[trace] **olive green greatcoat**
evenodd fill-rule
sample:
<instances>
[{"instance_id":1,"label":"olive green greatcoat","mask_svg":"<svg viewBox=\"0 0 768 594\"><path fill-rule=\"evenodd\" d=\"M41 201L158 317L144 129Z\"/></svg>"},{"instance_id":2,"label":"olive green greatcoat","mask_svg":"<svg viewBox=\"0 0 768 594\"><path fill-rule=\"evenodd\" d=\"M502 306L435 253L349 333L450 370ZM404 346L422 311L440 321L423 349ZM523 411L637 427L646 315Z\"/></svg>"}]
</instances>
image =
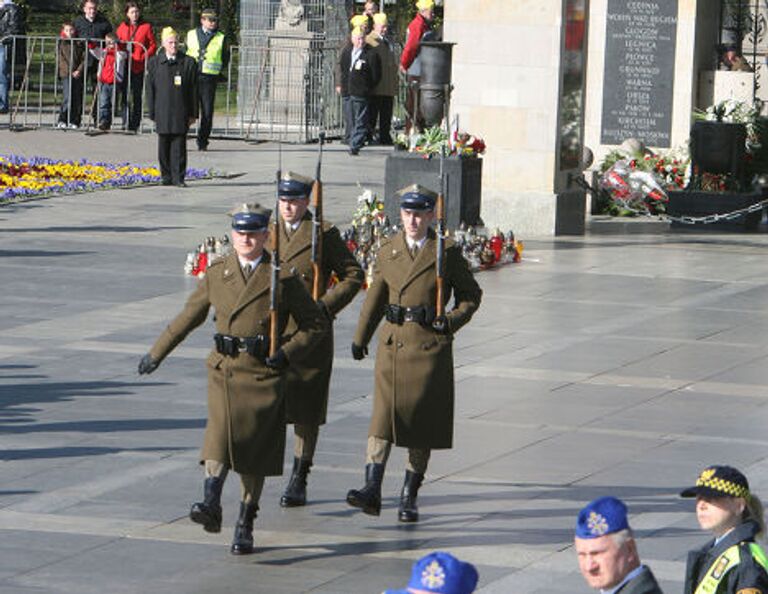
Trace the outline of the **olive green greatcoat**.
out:
<instances>
[{"instance_id":1,"label":"olive green greatcoat","mask_svg":"<svg viewBox=\"0 0 768 594\"><path fill-rule=\"evenodd\" d=\"M399 446L414 448L437 449L452 448L454 397L452 334L469 321L479 306L482 293L458 247L448 240L446 245L444 302L448 303L453 293L454 307L446 314L452 331L447 335L437 334L431 327L408 321L399 326L385 320L380 330L375 367L374 402L369 434L392 442ZM410 256L403 232L382 244L375 263L373 280L362 308L354 339L355 345L366 346L383 317L387 303L404 307L433 306L436 302L436 238L432 230L415 259Z\"/></svg>"},{"instance_id":2,"label":"olive green greatcoat","mask_svg":"<svg viewBox=\"0 0 768 594\"><path fill-rule=\"evenodd\" d=\"M224 356L213 349L207 358L208 378L208 417L200 460L216 460L227 464L238 473L266 476L282 475L285 440L284 402L282 374L268 367L259 359L243 351L235 357ZM267 252L246 282L235 252L212 264L178 316L172 321L153 346L149 354L160 362L195 328L205 321L210 308L214 308L217 333L241 337L269 334L269 316L271 265ZM291 315L298 327L288 342L281 345L290 363L298 364L302 358L322 336L327 326L322 313L297 277L284 274L279 285L279 329L283 332Z\"/></svg>"},{"instance_id":3,"label":"olive green greatcoat","mask_svg":"<svg viewBox=\"0 0 768 594\"><path fill-rule=\"evenodd\" d=\"M285 378L286 412L287 423L319 425L325 423L334 349L332 325L329 330L300 364L290 366ZM322 244L322 281L320 285L320 300L332 318L351 302L360 289L364 278L364 273L342 239L338 229L330 224L324 222ZM314 274L311 258L312 252L312 215L307 212L296 230L289 235L284 224L280 225L280 256L283 268L287 270L295 269L297 276L303 280L308 292L312 293ZM288 337L298 330L297 321L291 318L286 329ZM339 282L326 291L332 273L336 274Z\"/></svg>"}]
</instances>

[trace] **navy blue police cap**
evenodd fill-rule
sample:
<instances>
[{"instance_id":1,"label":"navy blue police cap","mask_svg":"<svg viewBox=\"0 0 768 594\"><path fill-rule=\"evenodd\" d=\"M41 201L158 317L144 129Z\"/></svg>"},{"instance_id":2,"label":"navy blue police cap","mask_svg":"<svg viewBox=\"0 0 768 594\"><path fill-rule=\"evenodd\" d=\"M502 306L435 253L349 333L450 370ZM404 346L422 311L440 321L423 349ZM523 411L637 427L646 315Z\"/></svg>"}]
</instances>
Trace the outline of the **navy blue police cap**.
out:
<instances>
[{"instance_id":1,"label":"navy blue police cap","mask_svg":"<svg viewBox=\"0 0 768 594\"><path fill-rule=\"evenodd\" d=\"M627 506L619 499L610 496L606 496L594 500L585 506L579 513L576 524L575 537L583 539L592 539L630 528L627 517Z\"/></svg>"},{"instance_id":2,"label":"navy blue police cap","mask_svg":"<svg viewBox=\"0 0 768 594\"><path fill-rule=\"evenodd\" d=\"M248 204L244 203L234 208L229 214L232 218L232 229L241 232L255 232L264 230L268 227L272 211L259 205L258 203Z\"/></svg>"},{"instance_id":3,"label":"navy blue police cap","mask_svg":"<svg viewBox=\"0 0 768 594\"><path fill-rule=\"evenodd\" d=\"M410 580L406 589L398 590L387 590L384 594L409 594L411 589L426 592L441 594L469 594L474 592L479 578L477 570L472 564L460 560L449 553L440 551L435 551L419 559L413 566Z\"/></svg>"},{"instance_id":4,"label":"navy blue police cap","mask_svg":"<svg viewBox=\"0 0 768 594\"><path fill-rule=\"evenodd\" d=\"M691 497L704 496L717 498L726 496L748 498L750 493L747 478L736 468L724 465L713 465L704 469L697 479L695 486L685 489L680 493L681 497Z\"/></svg>"},{"instance_id":5,"label":"navy blue police cap","mask_svg":"<svg viewBox=\"0 0 768 594\"><path fill-rule=\"evenodd\" d=\"M313 180L304 176L289 171L282 175L278 185L278 194L281 199L294 199L307 198L312 190Z\"/></svg>"},{"instance_id":6,"label":"navy blue police cap","mask_svg":"<svg viewBox=\"0 0 768 594\"><path fill-rule=\"evenodd\" d=\"M400 203L400 208L405 210L420 211L430 211L434 209L437 197L436 193L418 184L412 184L398 191L395 195L399 197Z\"/></svg>"}]
</instances>

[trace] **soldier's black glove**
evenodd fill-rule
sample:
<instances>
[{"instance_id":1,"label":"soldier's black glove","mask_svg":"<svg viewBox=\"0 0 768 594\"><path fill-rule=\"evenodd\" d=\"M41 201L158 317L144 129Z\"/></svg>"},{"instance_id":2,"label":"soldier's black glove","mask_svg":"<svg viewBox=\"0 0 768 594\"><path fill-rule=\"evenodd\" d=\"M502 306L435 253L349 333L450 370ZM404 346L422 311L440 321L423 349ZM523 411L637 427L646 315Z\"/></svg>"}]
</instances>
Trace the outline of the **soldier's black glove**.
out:
<instances>
[{"instance_id":1,"label":"soldier's black glove","mask_svg":"<svg viewBox=\"0 0 768 594\"><path fill-rule=\"evenodd\" d=\"M265 360L265 365L270 368L276 370L280 371L285 369L289 366L289 362L287 357L282 349L278 349L274 356L268 357Z\"/></svg>"},{"instance_id":2,"label":"soldier's black glove","mask_svg":"<svg viewBox=\"0 0 768 594\"><path fill-rule=\"evenodd\" d=\"M159 366L159 362L157 361L148 353L142 357L138 365L138 373L142 375L145 374L150 374L156 370Z\"/></svg>"},{"instance_id":3,"label":"soldier's black glove","mask_svg":"<svg viewBox=\"0 0 768 594\"><path fill-rule=\"evenodd\" d=\"M363 360L368 353L367 347L362 346L352 343L351 350L352 356L354 360Z\"/></svg>"},{"instance_id":4,"label":"soldier's black glove","mask_svg":"<svg viewBox=\"0 0 768 594\"><path fill-rule=\"evenodd\" d=\"M432 323L432 328L436 333L445 335L450 333L450 324L448 319L445 315L435 317Z\"/></svg>"}]
</instances>

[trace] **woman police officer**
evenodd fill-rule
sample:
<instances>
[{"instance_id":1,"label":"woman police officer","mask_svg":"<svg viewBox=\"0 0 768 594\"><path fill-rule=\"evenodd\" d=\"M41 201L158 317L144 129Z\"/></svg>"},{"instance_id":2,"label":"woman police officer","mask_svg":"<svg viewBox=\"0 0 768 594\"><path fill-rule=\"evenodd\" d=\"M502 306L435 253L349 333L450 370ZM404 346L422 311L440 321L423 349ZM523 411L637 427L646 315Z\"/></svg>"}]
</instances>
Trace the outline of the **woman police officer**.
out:
<instances>
[{"instance_id":1,"label":"woman police officer","mask_svg":"<svg viewBox=\"0 0 768 594\"><path fill-rule=\"evenodd\" d=\"M689 552L686 569L684 594L768 594L768 558L762 548L754 540L765 531L762 505L757 497L750 493L747 479L739 470L728 466L712 465L703 470L696 481L696 485L681 492L682 497L695 497L697 519L702 529L710 531L716 537L700 549Z\"/></svg>"}]
</instances>

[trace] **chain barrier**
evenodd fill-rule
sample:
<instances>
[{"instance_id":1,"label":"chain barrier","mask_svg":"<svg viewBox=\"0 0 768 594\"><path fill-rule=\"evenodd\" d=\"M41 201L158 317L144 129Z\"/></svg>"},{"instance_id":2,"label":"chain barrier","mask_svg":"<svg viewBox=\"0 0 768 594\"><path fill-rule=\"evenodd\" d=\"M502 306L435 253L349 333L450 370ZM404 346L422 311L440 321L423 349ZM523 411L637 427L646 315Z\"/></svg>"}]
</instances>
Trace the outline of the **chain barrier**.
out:
<instances>
[{"instance_id":1,"label":"chain barrier","mask_svg":"<svg viewBox=\"0 0 768 594\"><path fill-rule=\"evenodd\" d=\"M670 221L685 224L709 224L733 220L745 215L760 211L768 205L768 199L764 199L749 206L726 213L720 213L698 217L688 216L675 216L666 214L662 216Z\"/></svg>"}]
</instances>

